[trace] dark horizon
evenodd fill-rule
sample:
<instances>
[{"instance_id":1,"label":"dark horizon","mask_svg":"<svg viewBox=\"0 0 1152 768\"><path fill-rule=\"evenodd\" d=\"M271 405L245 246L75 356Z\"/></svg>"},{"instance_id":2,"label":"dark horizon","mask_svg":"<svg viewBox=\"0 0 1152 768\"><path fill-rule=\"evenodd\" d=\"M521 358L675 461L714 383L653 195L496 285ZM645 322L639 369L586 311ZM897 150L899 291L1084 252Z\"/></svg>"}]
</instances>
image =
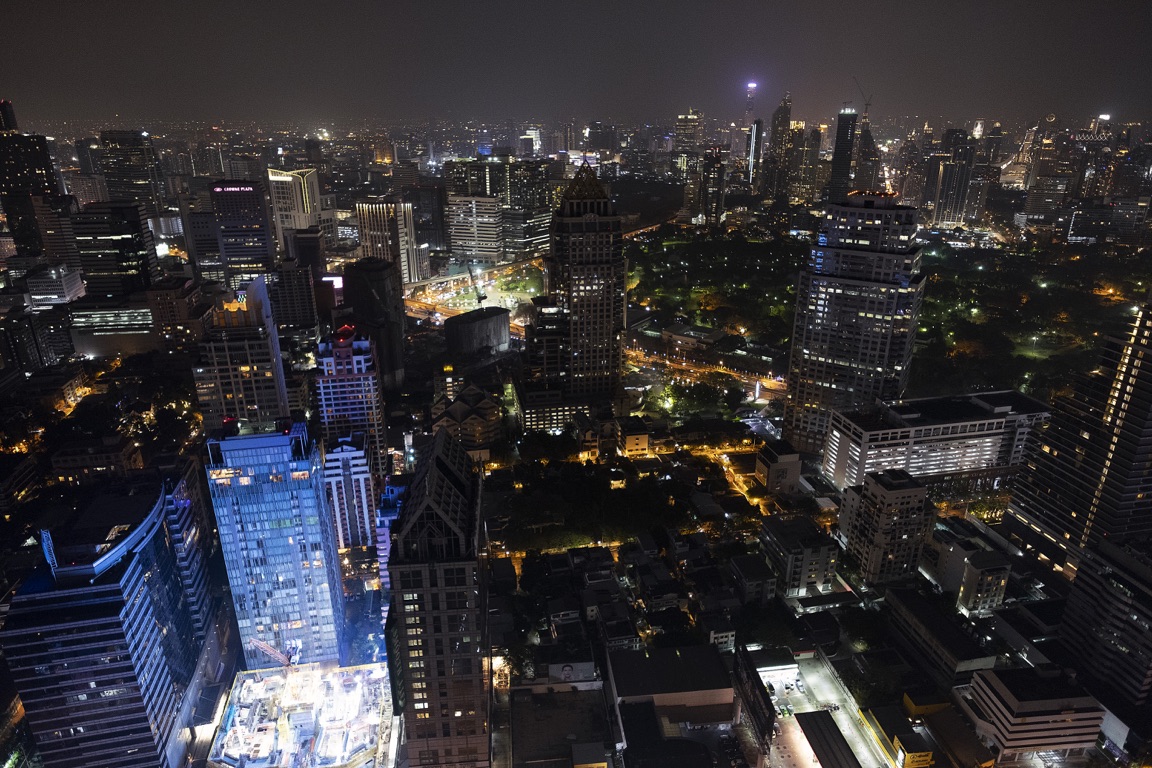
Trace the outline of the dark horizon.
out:
<instances>
[{"instance_id":1,"label":"dark horizon","mask_svg":"<svg viewBox=\"0 0 1152 768\"><path fill-rule=\"evenodd\" d=\"M236 5L219 0L147 6L114 0L98 4L32 5L9 15L0 34L0 97L14 101L22 123L169 121L313 123L360 120L400 123L417 120L562 120L665 121L693 106L725 121L743 115L745 82L758 82L756 115L767 118L785 91L791 92L797 118L830 120L845 101L860 109L870 94L874 119L915 115L938 122L983 119L1029 123L1050 112L1075 125L1103 112L1124 121L1152 118L1152 81L1137 76L1145 69L1144 40L1152 30L1152 4L1135 0L1090 4L1064 0L953 4L944 0L896 0L874 5L841 2L789 4L768 0L739 0L709 4L672 0L654 6L590 0L568 15L521 0L508 0L482 16L461 0L379 2L348 0L316 14L316 5L298 0L280 1L271 19L264 4Z\"/></svg>"}]
</instances>

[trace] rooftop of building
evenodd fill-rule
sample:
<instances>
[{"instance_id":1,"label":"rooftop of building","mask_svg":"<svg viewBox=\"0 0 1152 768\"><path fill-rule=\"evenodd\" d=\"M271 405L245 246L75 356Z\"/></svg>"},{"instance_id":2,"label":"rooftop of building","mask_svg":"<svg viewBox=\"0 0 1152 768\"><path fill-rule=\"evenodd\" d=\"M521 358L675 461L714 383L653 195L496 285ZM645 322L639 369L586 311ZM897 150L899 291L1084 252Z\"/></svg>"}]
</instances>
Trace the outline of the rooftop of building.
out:
<instances>
[{"instance_id":1,"label":"rooftop of building","mask_svg":"<svg viewBox=\"0 0 1152 768\"><path fill-rule=\"evenodd\" d=\"M763 531L784 550L804 549L813 549L835 545L833 539L821 529L811 518L801 515L786 517L775 515L763 518Z\"/></svg>"},{"instance_id":2,"label":"rooftop of building","mask_svg":"<svg viewBox=\"0 0 1152 768\"><path fill-rule=\"evenodd\" d=\"M322 765L336 768L366 764L381 746L390 744L393 720L391 694L386 666L382 665L336 668L310 664L292 668L256 670L237 675L209 754L208 766L221 767L271 768L280 765ZM394 765L394 755L381 764Z\"/></svg>"},{"instance_id":3,"label":"rooftop of building","mask_svg":"<svg viewBox=\"0 0 1152 768\"><path fill-rule=\"evenodd\" d=\"M759 450L759 454L769 462L774 463L786 458L795 458L798 462L799 458L799 453L787 440L781 439L769 439L764 441Z\"/></svg>"},{"instance_id":4,"label":"rooftop of building","mask_svg":"<svg viewBox=\"0 0 1152 768\"><path fill-rule=\"evenodd\" d=\"M822 768L862 768L829 710L820 710L806 713L796 713L795 718Z\"/></svg>"},{"instance_id":5,"label":"rooftop of building","mask_svg":"<svg viewBox=\"0 0 1152 768\"><path fill-rule=\"evenodd\" d=\"M977 672L977 676L998 679L1013 697L1020 703L1053 701L1070 702L1075 699L1087 699L1091 696L1079 683L1064 674L1059 668L1031 668L984 670Z\"/></svg>"},{"instance_id":6,"label":"rooftop of building","mask_svg":"<svg viewBox=\"0 0 1152 768\"><path fill-rule=\"evenodd\" d=\"M747 554L735 556L731 560L731 565L745 581L761 581L772 578L773 572L763 556L759 554Z\"/></svg>"},{"instance_id":7,"label":"rooftop of building","mask_svg":"<svg viewBox=\"0 0 1152 768\"><path fill-rule=\"evenodd\" d=\"M889 491L910 490L924 488L923 484L904 469L888 469L878 472L867 473L867 477L872 478L881 487Z\"/></svg>"},{"instance_id":8,"label":"rooftop of building","mask_svg":"<svg viewBox=\"0 0 1152 768\"><path fill-rule=\"evenodd\" d=\"M511 695L511 721L512 765L518 767L558 761L556 765L567 765L574 746L592 744L601 747L612 738L607 709L602 690L558 690L546 693L535 693L526 689L514 690Z\"/></svg>"},{"instance_id":9,"label":"rooftop of building","mask_svg":"<svg viewBox=\"0 0 1152 768\"><path fill-rule=\"evenodd\" d=\"M713 644L675 648L653 648L641 650L617 650L609 653L609 660L617 695L623 698L652 696L660 694L726 689L732 689L731 678L718 649Z\"/></svg>"},{"instance_id":10,"label":"rooftop of building","mask_svg":"<svg viewBox=\"0 0 1152 768\"><path fill-rule=\"evenodd\" d=\"M506 316L510 315L510 311L506 308L494 306L487 306L471 310L458 315L445 318L443 324L446 329L459 325L468 325L473 323L486 321L496 317Z\"/></svg>"},{"instance_id":11,"label":"rooftop of building","mask_svg":"<svg viewBox=\"0 0 1152 768\"><path fill-rule=\"evenodd\" d=\"M844 417L863 431L876 431L888 429L913 428L978 421L1000 419L1010 416L1042 414L1051 411L1050 407L1039 401L1013 390L998 391L890 402L877 407L842 413Z\"/></svg>"},{"instance_id":12,"label":"rooftop of building","mask_svg":"<svg viewBox=\"0 0 1152 768\"><path fill-rule=\"evenodd\" d=\"M986 652L944 613L940 608L920 595L914 588L890 588L886 594L887 603L902 605L914 619L926 628L951 656L960 661L987 657L994 654Z\"/></svg>"}]
</instances>

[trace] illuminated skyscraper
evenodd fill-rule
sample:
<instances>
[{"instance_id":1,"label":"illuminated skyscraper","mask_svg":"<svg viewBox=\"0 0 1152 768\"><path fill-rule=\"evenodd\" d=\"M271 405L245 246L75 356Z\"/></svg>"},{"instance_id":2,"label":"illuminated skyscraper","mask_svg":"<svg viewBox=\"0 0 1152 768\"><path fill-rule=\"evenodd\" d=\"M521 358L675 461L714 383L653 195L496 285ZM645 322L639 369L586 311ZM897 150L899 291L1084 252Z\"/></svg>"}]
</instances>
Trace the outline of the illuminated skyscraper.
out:
<instances>
[{"instance_id":1,"label":"illuminated skyscraper","mask_svg":"<svg viewBox=\"0 0 1152 768\"><path fill-rule=\"evenodd\" d=\"M391 646L388 656L404 686L397 696L403 700L405 741L410 765L453 766L484 768L489 765L488 706L485 623L486 573L484 531L479 519L481 478L467 453L444 429L437 433L427 455L421 458L397 519L391 526L390 576L394 602L389 614Z\"/></svg>"},{"instance_id":2,"label":"illuminated skyscraper","mask_svg":"<svg viewBox=\"0 0 1152 768\"><path fill-rule=\"evenodd\" d=\"M325 443L324 454L324 480L330 512L334 522L337 548L376 546L376 523L375 519L376 493L363 433Z\"/></svg>"},{"instance_id":3,"label":"illuminated skyscraper","mask_svg":"<svg viewBox=\"0 0 1152 768\"><path fill-rule=\"evenodd\" d=\"M765 161L766 192L774 197L787 194L789 180L788 175L792 143L791 120L791 96L787 92L772 115L770 143Z\"/></svg>"},{"instance_id":4,"label":"illuminated skyscraper","mask_svg":"<svg viewBox=\"0 0 1152 768\"><path fill-rule=\"evenodd\" d=\"M260 275L270 272L275 264L276 243L263 188L259 182L226 180L213 185L211 192L211 202L217 231L219 252L227 288L235 290Z\"/></svg>"},{"instance_id":5,"label":"illuminated skyscraper","mask_svg":"<svg viewBox=\"0 0 1152 768\"><path fill-rule=\"evenodd\" d=\"M820 453L833 410L845 411L869 407L879 400L898 400L906 385L916 326L924 289L919 250L913 242L917 229L915 208L897 205L894 196L850 195L844 204L829 206L822 226L798 282L796 312L789 368L789 397L784 420L784 437L802 452Z\"/></svg>"},{"instance_id":6,"label":"illuminated skyscraper","mask_svg":"<svg viewBox=\"0 0 1152 768\"><path fill-rule=\"evenodd\" d=\"M623 222L591 166L583 164L566 190L552 223L552 250L546 261L547 290L568 316L569 341L566 390L570 396L606 401L615 397L620 383L626 322L626 261L623 255Z\"/></svg>"},{"instance_id":7,"label":"illuminated skyscraper","mask_svg":"<svg viewBox=\"0 0 1152 768\"><path fill-rule=\"evenodd\" d=\"M304 423L297 423L286 431L208 441L206 472L247 669L277 666L277 661L260 648L261 643L306 663L341 660L344 635L343 591L339 572L333 519L327 507L321 456Z\"/></svg>"},{"instance_id":8,"label":"illuminated skyscraper","mask_svg":"<svg viewBox=\"0 0 1152 768\"><path fill-rule=\"evenodd\" d=\"M344 325L319 344L317 355L316 395L322 438L328 447L335 446L338 439L358 433L365 435L365 447L372 470L381 476L385 471L385 447L386 443L384 407L377 363L376 345L372 338L350 325Z\"/></svg>"},{"instance_id":9,"label":"illuminated skyscraper","mask_svg":"<svg viewBox=\"0 0 1152 768\"><path fill-rule=\"evenodd\" d=\"M694 109L689 109L688 113L678 116L674 127L673 144L672 150L674 154L680 152L696 152L701 145L703 136L702 113Z\"/></svg>"},{"instance_id":10,"label":"illuminated skyscraper","mask_svg":"<svg viewBox=\"0 0 1152 768\"><path fill-rule=\"evenodd\" d=\"M269 168L267 173L277 240L281 251L286 250L287 230L305 230L311 227L321 225L321 204L318 175L316 169L310 168L291 170L282 170Z\"/></svg>"},{"instance_id":11,"label":"illuminated skyscraper","mask_svg":"<svg viewBox=\"0 0 1152 768\"><path fill-rule=\"evenodd\" d=\"M845 106L838 115L830 178L827 189L828 203L835 204L843 204L852 188L852 165L857 119L857 115L854 109Z\"/></svg>"},{"instance_id":12,"label":"illuminated skyscraper","mask_svg":"<svg viewBox=\"0 0 1152 768\"><path fill-rule=\"evenodd\" d=\"M426 279L430 276L427 250L419 247L416 236L412 204L391 198L375 198L355 202L355 210L359 228L360 254L362 258L378 258L391 263L395 263L400 267L402 280L406 284Z\"/></svg>"},{"instance_id":13,"label":"illuminated skyscraper","mask_svg":"<svg viewBox=\"0 0 1152 768\"><path fill-rule=\"evenodd\" d=\"M746 98L746 107L744 117L744 127L750 127L754 119L755 99L757 88L757 83L753 82L747 83Z\"/></svg>"},{"instance_id":14,"label":"illuminated skyscraper","mask_svg":"<svg viewBox=\"0 0 1152 768\"><path fill-rule=\"evenodd\" d=\"M210 330L200 345L200 359L192 369L205 432L209 433L233 422L243 430L259 432L274 429L279 420L289 415L288 398L277 330L263 276L251 281L236 301L220 301L212 313Z\"/></svg>"},{"instance_id":15,"label":"illuminated skyscraper","mask_svg":"<svg viewBox=\"0 0 1152 768\"><path fill-rule=\"evenodd\" d=\"M35 255L40 252L41 242L32 201L33 196L56 196L60 191L47 140L45 136L21 134L12 129L7 131L0 131L0 207L6 215L17 249L25 255Z\"/></svg>"},{"instance_id":16,"label":"illuminated skyscraper","mask_svg":"<svg viewBox=\"0 0 1152 768\"><path fill-rule=\"evenodd\" d=\"M1106 340L1098 367L1080 381L1072 395L1056 403L1049 426L1037 434L1005 519L1005 527L1022 546L1034 549L1056 565L1067 564L1067 572L1072 575L1084 549L1103 541L1122 542L1130 538L1152 534L1152 424L1152 307L1145 305L1125 338Z\"/></svg>"},{"instance_id":17,"label":"illuminated skyscraper","mask_svg":"<svg viewBox=\"0 0 1152 768\"><path fill-rule=\"evenodd\" d=\"M100 133L102 149L100 161L110 201L134 201L143 205L147 217L157 216L164 208L164 179L152 140L147 132L133 131L109 130Z\"/></svg>"},{"instance_id":18,"label":"illuminated skyscraper","mask_svg":"<svg viewBox=\"0 0 1152 768\"><path fill-rule=\"evenodd\" d=\"M846 487L840 514L840 526L847 543L845 551L858 562L862 578L871 583L889 582L916 574L922 549L934 519L934 508L928 504L926 487L902 468L866 474L862 485Z\"/></svg>"},{"instance_id":19,"label":"illuminated skyscraper","mask_svg":"<svg viewBox=\"0 0 1152 768\"><path fill-rule=\"evenodd\" d=\"M85 768L96 765L123 768L183 767L192 723L191 713L204 681L195 678L196 662L204 643L209 601L202 548L208 534L197 519L187 484L180 480L169 493L152 488L83 500L72 519L39 534L46 561L23 581L12 597L0 641L45 767L52 768Z\"/></svg>"}]
</instances>

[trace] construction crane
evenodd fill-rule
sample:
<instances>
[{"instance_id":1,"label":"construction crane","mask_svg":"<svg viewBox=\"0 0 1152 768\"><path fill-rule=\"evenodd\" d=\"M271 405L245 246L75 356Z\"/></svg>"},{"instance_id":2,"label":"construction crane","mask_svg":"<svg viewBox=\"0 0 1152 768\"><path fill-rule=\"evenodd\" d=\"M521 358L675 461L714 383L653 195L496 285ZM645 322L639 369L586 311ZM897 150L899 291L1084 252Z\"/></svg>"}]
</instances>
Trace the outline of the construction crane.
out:
<instances>
[{"instance_id":1,"label":"construction crane","mask_svg":"<svg viewBox=\"0 0 1152 768\"><path fill-rule=\"evenodd\" d=\"M268 643L253 637L249 639L248 645L262 651L264 654L277 661L284 667L290 667L299 660L300 650L299 646L291 646L287 649L288 653L281 652Z\"/></svg>"},{"instance_id":2,"label":"construction crane","mask_svg":"<svg viewBox=\"0 0 1152 768\"><path fill-rule=\"evenodd\" d=\"M480 282L476 280L473 271L473 262L469 262L467 266L469 279L472 288L475 293L478 306L483 308L483 302L488 298L482 290Z\"/></svg>"},{"instance_id":3,"label":"construction crane","mask_svg":"<svg viewBox=\"0 0 1152 768\"><path fill-rule=\"evenodd\" d=\"M864 106L863 115L866 120L871 104L872 95L865 95L864 91L858 79L853 75L853 79L859 90L861 95L864 100Z\"/></svg>"}]
</instances>

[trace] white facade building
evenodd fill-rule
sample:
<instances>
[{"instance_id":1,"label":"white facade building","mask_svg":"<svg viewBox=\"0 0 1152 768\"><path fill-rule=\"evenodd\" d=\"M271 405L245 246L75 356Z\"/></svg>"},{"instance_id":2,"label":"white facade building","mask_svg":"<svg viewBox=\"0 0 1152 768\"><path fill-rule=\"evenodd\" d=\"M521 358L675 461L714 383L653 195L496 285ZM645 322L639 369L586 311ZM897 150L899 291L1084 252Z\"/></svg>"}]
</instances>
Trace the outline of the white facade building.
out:
<instances>
[{"instance_id":1,"label":"white facade building","mask_svg":"<svg viewBox=\"0 0 1152 768\"><path fill-rule=\"evenodd\" d=\"M376 537L374 482L364 444L364 434L359 434L348 438L342 438L337 443L326 448L324 459L324 479L329 508L334 520L337 544L338 548L374 546Z\"/></svg>"}]
</instances>

